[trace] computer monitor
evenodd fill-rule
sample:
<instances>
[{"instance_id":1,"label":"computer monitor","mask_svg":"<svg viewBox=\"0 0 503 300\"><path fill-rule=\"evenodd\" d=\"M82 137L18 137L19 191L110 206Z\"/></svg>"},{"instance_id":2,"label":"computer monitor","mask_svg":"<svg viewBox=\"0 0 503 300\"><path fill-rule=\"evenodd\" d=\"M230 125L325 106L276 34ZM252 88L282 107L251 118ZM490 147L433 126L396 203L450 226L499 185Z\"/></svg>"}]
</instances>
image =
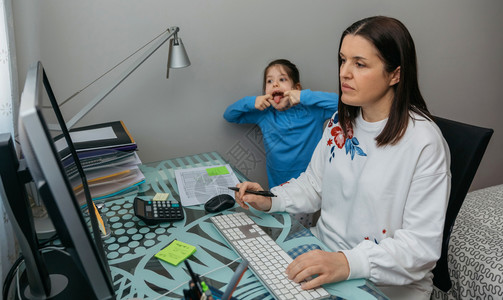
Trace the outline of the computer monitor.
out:
<instances>
[{"instance_id":1,"label":"computer monitor","mask_svg":"<svg viewBox=\"0 0 503 300\"><path fill-rule=\"evenodd\" d=\"M34 224L33 217L25 186L25 183L32 179L24 164L24 161L19 161L15 149L13 140L10 133L2 133L0 137L0 198L3 202L7 215L11 221L12 227L17 238L20 249L23 252L25 267L31 271L27 275L27 279L30 283L31 293L35 295L46 295L51 293L51 283L44 258L39 251L39 246ZM8 287L12 278L7 275L6 281L4 285L3 297L5 300L8 293Z\"/></svg>"},{"instance_id":2,"label":"computer monitor","mask_svg":"<svg viewBox=\"0 0 503 300\"><path fill-rule=\"evenodd\" d=\"M18 126L20 144L25 161L40 195L67 255L56 252L52 253L53 259L52 263L46 259L46 264L49 271L52 286L50 298L78 297L92 299L111 299L115 298L109 268L96 218L94 214L93 205L83 170L48 80L41 63L37 62L29 68L20 102ZM57 142L66 142L78 170L86 194L88 210L82 210L78 203L73 189L55 145L53 138L61 133L65 137ZM61 125L61 132L49 131L48 123ZM65 264L59 259L65 259L71 263ZM59 270L51 271L51 267L59 267ZM91 222L91 228L87 225Z\"/></svg>"}]
</instances>

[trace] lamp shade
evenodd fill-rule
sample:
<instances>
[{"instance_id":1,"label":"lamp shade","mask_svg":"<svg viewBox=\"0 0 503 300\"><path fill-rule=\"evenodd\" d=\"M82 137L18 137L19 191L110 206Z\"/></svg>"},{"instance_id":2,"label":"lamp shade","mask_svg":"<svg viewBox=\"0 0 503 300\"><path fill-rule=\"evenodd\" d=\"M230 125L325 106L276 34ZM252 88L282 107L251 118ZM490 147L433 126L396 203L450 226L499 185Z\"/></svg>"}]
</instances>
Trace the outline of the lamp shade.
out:
<instances>
[{"instance_id":1,"label":"lamp shade","mask_svg":"<svg viewBox=\"0 0 503 300\"><path fill-rule=\"evenodd\" d=\"M181 68L189 66L191 64L188 57L181 40L177 35L179 28L175 26L168 29L143 46L135 52L126 58L89 84L88 86L75 93L69 98L62 102L60 106L68 101L85 89L121 64L149 44L152 43L151 47L138 57L138 59L115 80L110 86L105 89L88 103L69 120L66 124L69 130L82 118L113 91L131 74L165 43L171 38L170 42L166 78L168 78L170 68ZM53 124L48 124L50 130L55 130L58 128Z\"/></svg>"},{"instance_id":2,"label":"lamp shade","mask_svg":"<svg viewBox=\"0 0 503 300\"><path fill-rule=\"evenodd\" d=\"M168 61L168 67L171 68L182 68L186 67L190 65L190 61L187 54L183 44L181 38L175 38L170 40L169 54Z\"/></svg>"}]
</instances>

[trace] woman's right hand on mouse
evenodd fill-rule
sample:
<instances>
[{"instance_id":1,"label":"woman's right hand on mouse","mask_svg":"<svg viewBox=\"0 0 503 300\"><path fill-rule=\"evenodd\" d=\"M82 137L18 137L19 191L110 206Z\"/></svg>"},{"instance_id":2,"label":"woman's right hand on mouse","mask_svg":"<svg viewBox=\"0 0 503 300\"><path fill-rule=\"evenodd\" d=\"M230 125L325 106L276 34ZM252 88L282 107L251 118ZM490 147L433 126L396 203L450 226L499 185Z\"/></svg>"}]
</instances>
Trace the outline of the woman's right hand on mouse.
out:
<instances>
[{"instance_id":1,"label":"woman's right hand on mouse","mask_svg":"<svg viewBox=\"0 0 503 300\"><path fill-rule=\"evenodd\" d=\"M239 189L239 191L235 192L235 197L236 201L239 205L245 209L249 209L249 205L258 210L264 211L268 211L271 209L272 201L271 197L262 196L246 193L246 190L259 191L265 190L258 183L254 182L244 182L236 185Z\"/></svg>"}]
</instances>

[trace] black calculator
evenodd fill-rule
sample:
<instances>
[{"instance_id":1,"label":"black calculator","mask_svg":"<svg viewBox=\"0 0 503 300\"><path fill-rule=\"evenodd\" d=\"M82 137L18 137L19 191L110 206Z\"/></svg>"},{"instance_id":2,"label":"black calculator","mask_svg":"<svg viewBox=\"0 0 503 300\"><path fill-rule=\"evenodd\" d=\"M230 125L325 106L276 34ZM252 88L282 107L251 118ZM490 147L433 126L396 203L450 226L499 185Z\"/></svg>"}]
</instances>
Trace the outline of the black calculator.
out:
<instances>
[{"instance_id":1,"label":"black calculator","mask_svg":"<svg viewBox=\"0 0 503 300\"><path fill-rule=\"evenodd\" d=\"M163 222L171 222L180 220L184 219L184 214L183 209L180 203L176 201L161 201L143 200L136 197L134 200L134 209L135 215L149 225L157 224Z\"/></svg>"}]
</instances>

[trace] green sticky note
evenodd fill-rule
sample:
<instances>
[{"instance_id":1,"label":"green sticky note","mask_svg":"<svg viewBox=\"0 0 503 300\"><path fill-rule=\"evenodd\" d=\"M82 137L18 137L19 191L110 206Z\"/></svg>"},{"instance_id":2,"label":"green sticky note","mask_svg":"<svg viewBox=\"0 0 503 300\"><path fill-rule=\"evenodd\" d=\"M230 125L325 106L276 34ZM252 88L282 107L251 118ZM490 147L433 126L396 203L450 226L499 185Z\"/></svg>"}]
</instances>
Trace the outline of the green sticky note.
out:
<instances>
[{"instance_id":1,"label":"green sticky note","mask_svg":"<svg viewBox=\"0 0 503 300\"><path fill-rule=\"evenodd\" d=\"M228 169L224 166L221 166L219 167L210 168L206 169L206 170L209 176L224 175L229 173Z\"/></svg>"},{"instance_id":2,"label":"green sticky note","mask_svg":"<svg viewBox=\"0 0 503 300\"><path fill-rule=\"evenodd\" d=\"M175 266L176 266L187 258L197 250L194 246L175 240L165 248L158 252L155 257L165 261Z\"/></svg>"}]
</instances>

